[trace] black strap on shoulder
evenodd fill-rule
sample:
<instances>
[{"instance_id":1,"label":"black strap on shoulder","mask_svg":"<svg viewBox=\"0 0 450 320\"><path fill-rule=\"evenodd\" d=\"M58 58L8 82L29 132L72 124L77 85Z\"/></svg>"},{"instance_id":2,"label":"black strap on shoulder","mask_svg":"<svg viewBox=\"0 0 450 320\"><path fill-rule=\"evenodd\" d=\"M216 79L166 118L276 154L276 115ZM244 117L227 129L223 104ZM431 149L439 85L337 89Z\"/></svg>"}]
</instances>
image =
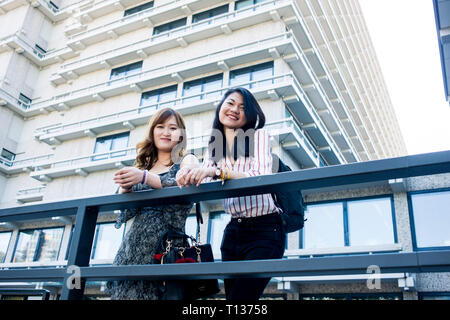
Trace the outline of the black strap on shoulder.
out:
<instances>
[{"instance_id":1,"label":"black strap on shoulder","mask_svg":"<svg viewBox=\"0 0 450 320\"><path fill-rule=\"evenodd\" d=\"M203 220L201 212L201 207L200 202L197 202L196 205L196 218L198 227L200 227L200 224L203 224Z\"/></svg>"}]
</instances>

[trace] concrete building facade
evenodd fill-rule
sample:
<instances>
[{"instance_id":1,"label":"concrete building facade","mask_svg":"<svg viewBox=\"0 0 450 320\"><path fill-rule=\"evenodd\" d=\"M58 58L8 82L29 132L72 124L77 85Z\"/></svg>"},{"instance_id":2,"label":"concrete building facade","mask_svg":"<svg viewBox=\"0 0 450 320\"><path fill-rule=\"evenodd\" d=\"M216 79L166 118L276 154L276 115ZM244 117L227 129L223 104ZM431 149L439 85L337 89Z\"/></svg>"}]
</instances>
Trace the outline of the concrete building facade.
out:
<instances>
[{"instance_id":1,"label":"concrete building facade","mask_svg":"<svg viewBox=\"0 0 450 320\"><path fill-rule=\"evenodd\" d=\"M271 134L273 151L294 169L312 168L407 155L406 149L358 1L266 0L183 0L179 1L101 0L68 1L24 0L2 0L0 4L0 167L0 208L46 201L110 194L116 190L111 177L117 169L134 163L136 143L144 137L148 120L158 108L170 106L182 113L186 121L189 150L201 158L205 149L216 106L226 89L236 86L246 86L255 94L267 117L267 127ZM375 186L355 186L328 192L314 191L304 193L310 213L329 205L344 223L345 232L329 239L308 238L308 226L302 232L289 235L286 256L293 256L414 250L408 213L408 192L423 188L403 186L416 180L385 182ZM0 267L65 264L73 222L69 218L28 224L0 224ZM267 291L278 297L298 298L304 294L365 292L361 279L350 278L274 279ZM392 218L384 239L371 242L351 238L350 207L365 206L356 199L367 202L369 207ZM110 263L127 227L116 231L112 226L116 214L112 212L100 217L92 258L95 263ZM203 204L205 220L201 237L212 242L217 250L223 228L228 219L218 201ZM388 275L382 282L384 293L400 293L400 297L419 297L398 284L412 282L412 275ZM101 296L102 283L87 288L96 296ZM415 283L434 283L434 275L430 279L418 277ZM194 231L195 223L189 218L186 230ZM448 290L448 278L441 291ZM449 181L445 175L437 180ZM450 183L442 182L446 189Z\"/></svg>"}]
</instances>

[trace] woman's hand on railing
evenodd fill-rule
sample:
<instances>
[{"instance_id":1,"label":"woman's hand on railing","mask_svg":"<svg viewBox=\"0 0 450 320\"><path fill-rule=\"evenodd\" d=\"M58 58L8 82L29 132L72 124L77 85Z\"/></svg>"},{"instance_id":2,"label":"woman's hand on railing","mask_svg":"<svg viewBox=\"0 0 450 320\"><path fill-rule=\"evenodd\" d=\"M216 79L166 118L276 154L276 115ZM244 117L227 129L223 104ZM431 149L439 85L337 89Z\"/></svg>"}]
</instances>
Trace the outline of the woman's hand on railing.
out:
<instances>
[{"instance_id":1,"label":"woman's hand on railing","mask_svg":"<svg viewBox=\"0 0 450 320\"><path fill-rule=\"evenodd\" d=\"M194 185L194 184L198 187L204 178L209 177L214 177L216 174L216 167L204 168L199 167L201 168L194 168L192 169L187 173L183 176L183 181L185 186L190 185Z\"/></svg>"},{"instance_id":2,"label":"woman's hand on railing","mask_svg":"<svg viewBox=\"0 0 450 320\"><path fill-rule=\"evenodd\" d=\"M135 185L143 181L144 171L134 167L124 167L116 172L113 177L114 182L124 189L130 189Z\"/></svg>"},{"instance_id":3,"label":"woman's hand on railing","mask_svg":"<svg viewBox=\"0 0 450 320\"><path fill-rule=\"evenodd\" d=\"M186 177L192 169L193 168L186 167L182 167L177 173L175 178L176 178L177 185L178 185L180 189L184 186L186 186L187 185Z\"/></svg>"}]
</instances>

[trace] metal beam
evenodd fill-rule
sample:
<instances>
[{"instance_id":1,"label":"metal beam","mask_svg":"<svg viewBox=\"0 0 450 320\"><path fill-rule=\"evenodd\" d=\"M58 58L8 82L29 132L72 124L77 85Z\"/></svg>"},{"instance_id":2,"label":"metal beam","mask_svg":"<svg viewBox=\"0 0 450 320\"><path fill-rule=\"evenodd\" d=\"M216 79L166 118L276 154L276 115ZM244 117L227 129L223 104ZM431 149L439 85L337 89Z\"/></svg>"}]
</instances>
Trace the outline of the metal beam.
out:
<instances>
[{"instance_id":1,"label":"metal beam","mask_svg":"<svg viewBox=\"0 0 450 320\"><path fill-rule=\"evenodd\" d=\"M173 203L194 202L241 196L270 193L295 189L313 189L333 186L346 185L409 177L450 172L450 150L431 153L340 165L280 173L267 176L259 176L227 181L223 186L220 182L202 184L198 188L194 186L186 187L181 190L177 187L164 188L164 190L154 190L150 192L138 192L95 197L9 208L0 209L0 221L17 221L56 216L74 215L82 200L87 207L94 207L101 211L110 211L120 209L132 208Z\"/></svg>"},{"instance_id":2,"label":"metal beam","mask_svg":"<svg viewBox=\"0 0 450 320\"><path fill-rule=\"evenodd\" d=\"M409 272L450 272L450 250L433 251L350 255L307 258L223 262L206 263L153 265L104 266L86 267L80 267L80 274L82 278L89 281L98 280L122 280L145 279L149 280L164 279L207 279L243 277L306 276L356 274L367 274L369 266L377 265L382 273ZM61 281L66 275L66 269L60 268L39 268L26 270L0 270L0 281L12 282L19 281Z\"/></svg>"}]
</instances>

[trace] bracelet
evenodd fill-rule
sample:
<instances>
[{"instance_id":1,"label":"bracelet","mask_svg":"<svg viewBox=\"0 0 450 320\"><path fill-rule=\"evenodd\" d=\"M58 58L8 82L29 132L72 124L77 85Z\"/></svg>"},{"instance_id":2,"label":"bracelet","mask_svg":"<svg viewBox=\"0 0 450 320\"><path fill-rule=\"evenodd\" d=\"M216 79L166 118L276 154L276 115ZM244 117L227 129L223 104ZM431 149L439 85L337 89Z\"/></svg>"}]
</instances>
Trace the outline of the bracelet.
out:
<instances>
[{"instance_id":1,"label":"bracelet","mask_svg":"<svg viewBox=\"0 0 450 320\"><path fill-rule=\"evenodd\" d=\"M145 184L146 178L146 170L143 170L143 178L141 184Z\"/></svg>"},{"instance_id":2,"label":"bracelet","mask_svg":"<svg viewBox=\"0 0 450 320\"><path fill-rule=\"evenodd\" d=\"M226 171L220 168L221 173L221 177L222 183L223 184L225 180L229 180L230 178L230 170L226 169Z\"/></svg>"}]
</instances>

